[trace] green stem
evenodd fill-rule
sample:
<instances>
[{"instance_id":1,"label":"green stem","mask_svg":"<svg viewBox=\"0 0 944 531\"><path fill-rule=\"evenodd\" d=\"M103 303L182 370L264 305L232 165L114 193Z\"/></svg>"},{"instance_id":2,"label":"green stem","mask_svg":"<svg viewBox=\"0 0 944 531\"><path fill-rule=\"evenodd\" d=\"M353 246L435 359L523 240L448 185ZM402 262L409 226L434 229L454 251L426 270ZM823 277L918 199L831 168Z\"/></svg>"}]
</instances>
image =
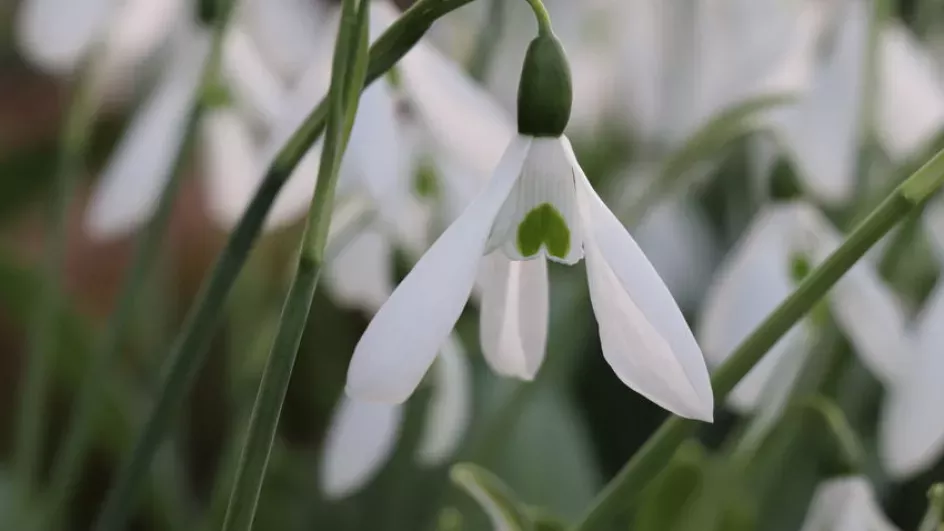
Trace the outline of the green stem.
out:
<instances>
[{"instance_id":1,"label":"green stem","mask_svg":"<svg viewBox=\"0 0 944 531\"><path fill-rule=\"evenodd\" d=\"M249 531L252 526L281 411L323 264L339 167L353 122L366 73L368 37L369 0L344 0L340 28L338 33L328 99L330 109L316 188L312 200L296 273L284 306L276 337L265 368L250 418L247 437L241 454L222 529L226 531Z\"/></svg>"},{"instance_id":2,"label":"green stem","mask_svg":"<svg viewBox=\"0 0 944 531\"><path fill-rule=\"evenodd\" d=\"M918 207L944 184L944 149L903 183L865 219L831 255L802 282L796 291L777 307L758 328L741 343L727 360L713 375L712 384L716 403L723 402L732 389L778 340L822 298L828 291L864 254L874 244L914 209ZM602 528L636 498L639 493L669 460L677 448L697 426L697 422L674 416L669 418L632 458L625 465L600 494L575 529L585 531Z\"/></svg>"},{"instance_id":3,"label":"green stem","mask_svg":"<svg viewBox=\"0 0 944 531\"><path fill-rule=\"evenodd\" d=\"M539 35L551 35L553 32L549 13L548 12L543 4L542 0L526 0L532 9L539 27Z\"/></svg>"},{"instance_id":4,"label":"green stem","mask_svg":"<svg viewBox=\"0 0 944 531\"><path fill-rule=\"evenodd\" d=\"M44 446L46 403L50 379L51 353L54 347L56 322L62 307L64 264L68 232L68 212L77 181L84 169L84 159L89 132L98 109L97 92L100 68L100 54L96 49L85 68L65 118L60 145L54 195L48 226L45 262L46 279L41 288L35 319L32 323L26 369L18 420L14 463L23 495L28 496L34 490Z\"/></svg>"},{"instance_id":5,"label":"green stem","mask_svg":"<svg viewBox=\"0 0 944 531\"><path fill-rule=\"evenodd\" d=\"M204 284L196 304L188 314L182 331L175 341L168 356L157 399L134 445L130 457L120 470L115 484L108 494L94 529L98 531L118 531L127 519L150 463L180 409L197 373L205 360L206 350L222 314L223 306L276 197L295 167L323 130L328 110L323 100L310 114L278 154L229 238L208 279ZM473 0L420 0L409 9L377 39L371 48L365 86L382 75L409 51L439 17L468 3Z\"/></svg>"}]
</instances>

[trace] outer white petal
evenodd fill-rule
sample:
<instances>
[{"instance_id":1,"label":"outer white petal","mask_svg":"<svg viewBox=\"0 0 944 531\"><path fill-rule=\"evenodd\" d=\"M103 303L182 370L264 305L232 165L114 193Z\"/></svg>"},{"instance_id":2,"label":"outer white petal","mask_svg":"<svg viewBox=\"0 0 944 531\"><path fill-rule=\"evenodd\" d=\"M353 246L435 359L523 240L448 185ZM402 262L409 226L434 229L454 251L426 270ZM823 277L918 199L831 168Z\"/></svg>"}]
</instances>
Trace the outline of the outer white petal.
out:
<instances>
[{"instance_id":1,"label":"outer white petal","mask_svg":"<svg viewBox=\"0 0 944 531\"><path fill-rule=\"evenodd\" d=\"M530 138L517 137L509 146L490 183L469 207L440 237L419 261L372 320L355 349L349 369L346 390L350 396L367 400L401 402L412 393L433 361L444 340L452 330L464 307L474 284L478 267L495 217L517 179L530 144Z\"/></svg>"},{"instance_id":2,"label":"outer white petal","mask_svg":"<svg viewBox=\"0 0 944 531\"><path fill-rule=\"evenodd\" d=\"M340 404L333 417L324 443L319 474L319 484L326 496L333 499L343 498L362 488L377 474L391 455L395 447L402 418L402 407L398 405L364 402L343 396Z\"/></svg>"},{"instance_id":3,"label":"outer white petal","mask_svg":"<svg viewBox=\"0 0 944 531\"><path fill-rule=\"evenodd\" d=\"M569 142L559 138L534 138L522 167L520 177L499 213L489 244L489 250L500 247L507 256L516 260L543 256L551 260L570 265L580 260L583 255L581 218L578 212L576 193L574 159L568 154ZM569 246L564 257L551 255L544 242L534 255L524 257L517 243L517 235L520 226L530 212L543 204L550 204L562 218L569 231Z\"/></svg>"},{"instance_id":4,"label":"outer white petal","mask_svg":"<svg viewBox=\"0 0 944 531\"><path fill-rule=\"evenodd\" d=\"M867 479L861 476L848 476L823 482L814 493L812 502L801 531L898 531L896 527L889 522L882 512L872 488Z\"/></svg>"},{"instance_id":5,"label":"outer white petal","mask_svg":"<svg viewBox=\"0 0 944 531\"><path fill-rule=\"evenodd\" d=\"M932 59L904 26L898 23L892 23L882 31L879 46L879 66L877 98L879 128L877 132L883 145L894 160L901 160L910 156L928 145L944 124L944 90Z\"/></svg>"},{"instance_id":6,"label":"outer white petal","mask_svg":"<svg viewBox=\"0 0 944 531\"><path fill-rule=\"evenodd\" d=\"M207 187L207 201L210 214L225 227L229 228L233 222L241 216L255 190L261 170L258 146L254 143L248 126L238 112L230 108L213 109L205 115L201 124L200 149L202 156Z\"/></svg>"},{"instance_id":7,"label":"outer white petal","mask_svg":"<svg viewBox=\"0 0 944 531\"><path fill-rule=\"evenodd\" d=\"M269 68L248 33L237 24L227 30L222 59L222 71L233 93L237 103L263 126L270 126L278 120L285 96L280 80Z\"/></svg>"},{"instance_id":8,"label":"outer white petal","mask_svg":"<svg viewBox=\"0 0 944 531\"><path fill-rule=\"evenodd\" d=\"M902 360L911 358L913 349L906 326L906 318L902 304L890 287L884 283L874 265L869 260L860 260L837 282L828 296L830 307L838 323L849 339L863 362L875 376L888 385L896 381L902 370ZM816 242L812 255L815 263L820 263L841 244L842 236L822 214L810 208L805 208L799 230L809 231Z\"/></svg>"},{"instance_id":9,"label":"outer white petal","mask_svg":"<svg viewBox=\"0 0 944 531\"><path fill-rule=\"evenodd\" d=\"M679 415L709 421L713 418L713 396L704 358L682 314L662 280L629 234L595 192L581 170L577 178L578 192L586 228L585 239L586 264L592 305L598 323L604 356L622 381L657 404Z\"/></svg>"},{"instance_id":10,"label":"outer white petal","mask_svg":"<svg viewBox=\"0 0 944 531\"><path fill-rule=\"evenodd\" d=\"M944 283L938 282L919 318L916 333L918 346L917 351L906 367L903 377L897 385L889 389L881 417L879 448L881 458L886 469L897 478L904 479L929 468L939 459L944 451L944 417L940 408L944 401L944 386L941 379L944 374Z\"/></svg>"},{"instance_id":11,"label":"outer white petal","mask_svg":"<svg viewBox=\"0 0 944 531\"><path fill-rule=\"evenodd\" d=\"M115 0L29 0L21 3L15 28L18 45L25 57L39 66L54 73L68 73L80 61L96 39L100 37L117 5Z\"/></svg>"},{"instance_id":12,"label":"outer white petal","mask_svg":"<svg viewBox=\"0 0 944 531\"><path fill-rule=\"evenodd\" d=\"M790 231L790 216L780 207L770 207L757 215L751 227L721 266L707 292L699 315L697 332L708 361L715 366L719 366L768 314L794 290L788 267L791 256L786 233ZM793 328L785 334L735 388L729 399L732 406L741 411L751 411L757 408L784 357L801 351L796 350L797 345L804 343L809 332L801 325Z\"/></svg>"},{"instance_id":13,"label":"outer white petal","mask_svg":"<svg viewBox=\"0 0 944 531\"><path fill-rule=\"evenodd\" d=\"M106 51L112 67L119 70L118 74L126 76L134 81L127 71L150 54L168 38L173 34L175 24L191 24L190 19L189 4L181 0L125 0L121 6L109 27L106 44Z\"/></svg>"},{"instance_id":14,"label":"outer white petal","mask_svg":"<svg viewBox=\"0 0 944 531\"><path fill-rule=\"evenodd\" d=\"M494 252L485 258L486 273L483 278L483 290L480 313L480 340L485 358L492 369L499 374L531 381L536 375L545 356L549 309L548 294L549 290L546 261L542 258L525 261L511 261L500 252Z\"/></svg>"},{"instance_id":15,"label":"outer white petal","mask_svg":"<svg viewBox=\"0 0 944 531\"><path fill-rule=\"evenodd\" d=\"M189 42L190 46L182 46L161 83L150 96L132 122L108 163L93 195L86 219L87 226L93 236L101 238L114 236L134 229L152 214L159 196L170 176L174 157L183 139L188 111L196 95L201 68L208 54L208 43L202 34Z\"/></svg>"},{"instance_id":16,"label":"outer white petal","mask_svg":"<svg viewBox=\"0 0 944 531\"><path fill-rule=\"evenodd\" d=\"M931 248L934 252L939 262L944 266L944 201L940 198L934 198L929 203L924 213L923 222L926 234L931 244Z\"/></svg>"},{"instance_id":17,"label":"outer white petal","mask_svg":"<svg viewBox=\"0 0 944 531\"><path fill-rule=\"evenodd\" d=\"M369 228L357 234L328 264L326 270L329 289L342 305L359 308L371 313L377 312L393 291L394 280L393 250L387 237L375 228Z\"/></svg>"},{"instance_id":18,"label":"outer white petal","mask_svg":"<svg viewBox=\"0 0 944 531\"><path fill-rule=\"evenodd\" d=\"M805 187L818 197L826 201L839 202L849 199L856 183L855 175L859 141L859 118L862 108L869 22L866 2L846 2L844 12L838 15L841 21L832 38L828 56L819 60L809 92L793 107L785 110L780 114L777 128L785 147L792 157Z\"/></svg>"},{"instance_id":19,"label":"outer white petal","mask_svg":"<svg viewBox=\"0 0 944 531\"><path fill-rule=\"evenodd\" d=\"M417 450L417 459L421 464L432 466L443 463L457 450L470 423L472 411L472 376L464 348L455 334L449 334L433 367L435 377L432 394L426 415L426 421Z\"/></svg>"},{"instance_id":20,"label":"outer white petal","mask_svg":"<svg viewBox=\"0 0 944 531\"><path fill-rule=\"evenodd\" d=\"M319 33L328 31L321 26L323 22L315 5L305 0L247 0L242 3L241 18L266 59L284 78L291 79L300 74L310 60L310 53L319 46Z\"/></svg>"},{"instance_id":21,"label":"outer white petal","mask_svg":"<svg viewBox=\"0 0 944 531\"><path fill-rule=\"evenodd\" d=\"M477 85L464 71L429 44L421 41L401 60L402 76L405 90L421 115L424 123L431 131L433 138L462 162L479 173L487 175L499 160L505 147L514 134L513 124L509 116L485 90Z\"/></svg>"}]
</instances>

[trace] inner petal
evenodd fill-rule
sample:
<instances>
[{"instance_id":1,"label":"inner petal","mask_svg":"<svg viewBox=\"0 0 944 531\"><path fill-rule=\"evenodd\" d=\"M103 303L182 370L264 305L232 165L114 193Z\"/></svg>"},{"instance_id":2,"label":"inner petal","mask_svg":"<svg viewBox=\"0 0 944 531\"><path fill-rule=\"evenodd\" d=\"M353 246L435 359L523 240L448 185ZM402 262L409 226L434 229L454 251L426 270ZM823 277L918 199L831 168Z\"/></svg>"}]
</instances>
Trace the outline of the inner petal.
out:
<instances>
[{"instance_id":1,"label":"inner petal","mask_svg":"<svg viewBox=\"0 0 944 531\"><path fill-rule=\"evenodd\" d=\"M533 140L517 183L501 209L492 232L489 244L490 249L500 249L511 260L525 260L542 256L554 261L570 265L583 258L582 232L576 207L574 171L564 152L560 139L539 139Z\"/></svg>"}]
</instances>

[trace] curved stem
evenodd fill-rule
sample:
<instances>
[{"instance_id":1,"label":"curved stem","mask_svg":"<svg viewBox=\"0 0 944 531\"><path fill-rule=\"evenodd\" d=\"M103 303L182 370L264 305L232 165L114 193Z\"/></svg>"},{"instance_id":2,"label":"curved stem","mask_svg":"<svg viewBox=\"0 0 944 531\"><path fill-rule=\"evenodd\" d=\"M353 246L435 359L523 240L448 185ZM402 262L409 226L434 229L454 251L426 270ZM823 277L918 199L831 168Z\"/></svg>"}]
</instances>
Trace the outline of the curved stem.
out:
<instances>
[{"instance_id":1,"label":"curved stem","mask_svg":"<svg viewBox=\"0 0 944 531\"><path fill-rule=\"evenodd\" d=\"M537 21L540 35L548 35L553 33L550 17L548 12L543 4L542 0L526 0L531 7Z\"/></svg>"},{"instance_id":2,"label":"curved stem","mask_svg":"<svg viewBox=\"0 0 944 531\"><path fill-rule=\"evenodd\" d=\"M865 219L831 255L803 281L799 287L764 320L737 348L724 364L713 374L712 383L716 403L722 403L733 388L762 358L769 349L832 288L835 283L882 237L913 210L917 208L944 184L944 149L903 183ZM669 418L628 462L598 496L589 510L575 527L576 531L587 531L603 528L629 505L649 482L665 465L678 447L697 426L697 422L674 416Z\"/></svg>"}]
</instances>

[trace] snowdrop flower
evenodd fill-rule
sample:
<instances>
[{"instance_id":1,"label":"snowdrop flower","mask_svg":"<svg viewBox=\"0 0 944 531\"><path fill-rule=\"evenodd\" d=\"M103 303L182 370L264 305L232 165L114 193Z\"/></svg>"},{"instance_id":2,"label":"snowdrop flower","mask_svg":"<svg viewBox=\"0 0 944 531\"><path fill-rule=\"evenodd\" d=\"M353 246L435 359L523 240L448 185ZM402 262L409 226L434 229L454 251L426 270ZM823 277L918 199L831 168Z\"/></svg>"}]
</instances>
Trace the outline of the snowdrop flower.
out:
<instances>
[{"instance_id":1,"label":"snowdrop flower","mask_svg":"<svg viewBox=\"0 0 944 531\"><path fill-rule=\"evenodd\" d=\"M944 419L940 413L939 405L944 402L944 389L939 378L944 372L944 330L941 325L944 321L944 282L938 282L917 319L914 333L916 344L915 353L908 359L901 379L886 392L879 428L879 452L884 468L897 478L904 479L930 468L944 453Z\"/></svg>"},{"instance_id":2,"label":"snowdrop flower","mask_svg":"<svg viewBox=\"0 0 944 531\"><path fill-rule=\"evenodd\" d=\"M360 400L398 403L406 399L418 385L458 319L474 285L478 268L486 254L495 267L482 301L482 339L487 361L498 373L526 379L533 378L543 358L547 332L547 259L570 266L585 257L593 309L598 321L604 356L622 381L657 404L683 416L711 421L714 403L703 356L671 294L635 242L589 184L563 131L569 118L571 103L570 73L563 50L545 20L526 54L519 90L518 135L510 143L487 186L423 256L374 317L356 347L348 372L347 395Z\"/></svg>"},{"instance_id":3,"label":"snowdrop flower","mask_svg":"<svg viewBox=\"0 0 944 531\"><path fill-rule=\"evenodd\" d=\"M859 0L843 0L832 5L831 29L822 41L811 88L799 102L779 115L775 127L776 137L793 162L803 185L820 200L841 204L850 199L856 187L857 163L864 119L865 103L876 107L875 133L880 144L893 162L900 163L924 149L944 125L944 90L938 78L932 58L904 25L896 21L889 22L881 29L877 45L875 101L865 102L866 88L871 82L868 78L870 3Z\"/></svg>"},{"instance_id":4,"label":"snowdrop flower","mask_svg":"<svg viewBox=\"0 0 944 531\"><path fill-rule=\"evenodd\" d=\"M162 191L172 176L172 165L184 139L189 111L198 94L202 71L210 51L209 31L187 20L176 34L160 79L142 105L106 166L93 194L86 215L87 229L96 238L113 238L134 230L151 216ZM220 106L210 110L199 128L202 152L210 185L210 196L218 201L232 203L229 182L246 182L256 174L260 165L253 155L259 150L253 146L250 119L259 124L270 120L281 94L281 89L257 53L250 38L236 25L225 37L222 61L222 77L229 90L234 107Z\"/></svg>"},{"instance_id":5,"label":"snowdrop flower","mask_svg":"<svg viewBox=\"0 0 944 531\"><path fill-rule=\"evenodd\" d=\"M668 150L675 149L692 133L724 109L745 100L765 95L800 94L809 83L814 45L822 24L822 8L818 2L784 2L780 0L713 0L698 2L671 0L641 0L623 3L625 27L620 41L624 94L628 94L625 104L633 128L644 140Z\"/></svg>"},{"instance_id":6,"label":"snowdrop flower","mask_svg":"<svg viewBox=\"0 0 944 531\"><path fill-rule=\"evenodd\" d=\"M324 18L314 2L307 0L242 0L238 8L238 19L252 37L269 66L286 82L296 82L309 64L311 54L321 43L319 38L323 31Z\"/></svg>"},{"instance_id":7,"label":"snowdrop flower","mask_svg":"<svg viewBox=\"0 0 944 531\"><path fill-rule=\"evenodd\" d=\"M357 491L370 481L390 458L395 448L403 415L403 405L361 401L344 396L330 423L323 450L319 480L321 488L328 497L334 499L345 497ZM424 427L416 452L416 460L423 466L436 466L445 462L459 446L471 418L471 389L470 372L464 350L456 336L450 335L444 344L439 357L433 368L432 391L427 409Z\"/></svg>"},{"instance_id":8,"label":"snowdrop flower","mask_svg":"<svg viewBox=\"0 0 944 531\"><path fill-rule=\"evenodd\" d=\"M801 531L899 531L885 516L867 479L861 476L851 476L828 480L822 483L815 492Z\"/></svg>"},{"instance_id":9,"label":"snowdrop flower","mask_svg":"<svg viewBox=\"0 0 944 531\"><path fill-rule=\"evenodd\" d=\"M769 205L761 211L745 235L722 264L715 280L709 288L701 311L697 333L709 363L717 365L723 362L750 332L794 290L798 281L796 269L819 264L842 242L842 236L814 206L797 201ZM903 309L894 292L883 283L873 265L863 258L838 282L826 298L829 310L866 367L882 382L891 387L902 373L901 360L911 354L912 348ZM730 398L731 405L739 411L753 411L762 405L780 404L797 377L810 350L815 324L808 319L797 324L778 342L735 388Z\"/></svg>"}]
</instances>

